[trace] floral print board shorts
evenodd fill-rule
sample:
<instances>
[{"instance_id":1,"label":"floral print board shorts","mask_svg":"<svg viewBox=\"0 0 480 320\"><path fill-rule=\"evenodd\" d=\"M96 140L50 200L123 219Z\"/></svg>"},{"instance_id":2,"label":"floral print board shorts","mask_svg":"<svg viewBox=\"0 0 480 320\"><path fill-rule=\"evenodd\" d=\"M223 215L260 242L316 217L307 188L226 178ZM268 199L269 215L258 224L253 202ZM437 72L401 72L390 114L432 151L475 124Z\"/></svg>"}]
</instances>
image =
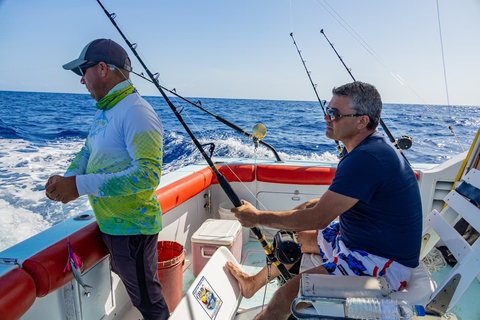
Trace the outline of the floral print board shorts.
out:
<instances>
[{"instance_id":1,"label":"floral print board shorts","mask_svg":"<svg viewBox=\"0 0 480 320\"><path fill-rule=\"evenodd\" d=\"M314 266L318 266L323 265L330 274L335 275L381 276L385 278L392 292L401 290L405 287L410 278L412 269L392 260L374 255L361 250L347 248L339 234L339 222L335 222L326 228L318 231L318 244L320 251L320 256L317 254L311 254L317 257L311 260Z\"/></svg>"}]
</instances>

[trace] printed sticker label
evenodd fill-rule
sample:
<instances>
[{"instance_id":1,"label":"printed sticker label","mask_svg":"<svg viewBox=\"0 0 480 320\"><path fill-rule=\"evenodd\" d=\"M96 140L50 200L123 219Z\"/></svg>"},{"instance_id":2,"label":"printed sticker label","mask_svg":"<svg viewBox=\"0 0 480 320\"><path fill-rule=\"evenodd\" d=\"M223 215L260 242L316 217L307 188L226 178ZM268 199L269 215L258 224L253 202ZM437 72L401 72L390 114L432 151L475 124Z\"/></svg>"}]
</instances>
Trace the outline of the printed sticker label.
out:
<instances>
[{"instance_id":1,"label":"printed sticker label","mask_svg":"<svg viewBox=\"0 0 480 320\"><path fill-rule=\"evenodd\" d=\"M205 278L203 276L197 286L193 292L193 295L200 304L205 312L206 312L210 319L215 319L218 313L223 302L219 297Z\"/></svg>"}]
</instances>

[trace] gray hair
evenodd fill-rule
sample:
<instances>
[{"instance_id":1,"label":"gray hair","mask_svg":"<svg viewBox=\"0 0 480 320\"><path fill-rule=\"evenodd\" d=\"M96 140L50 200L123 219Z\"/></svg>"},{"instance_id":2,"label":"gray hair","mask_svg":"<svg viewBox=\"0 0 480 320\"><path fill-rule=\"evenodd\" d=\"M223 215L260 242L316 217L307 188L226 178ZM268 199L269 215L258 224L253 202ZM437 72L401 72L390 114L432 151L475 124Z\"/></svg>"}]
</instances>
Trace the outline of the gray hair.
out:
<instances>
[{"instance_id":1,"label":"gray hair","mask_svg":"<svg viewBox=\"0 0 480 320\"><path fill-rule=\"evenodd\" d=\"M332 94L336 96L347 97L351 99L351 108L355 110L357 113L367 115L369 118L369 122L366 129L372 130L378 127L382 109L382 103L380 95L376 88L374 86L367 83L357 81L350 83L332 89Z\"/></svg>"}]
</instances>

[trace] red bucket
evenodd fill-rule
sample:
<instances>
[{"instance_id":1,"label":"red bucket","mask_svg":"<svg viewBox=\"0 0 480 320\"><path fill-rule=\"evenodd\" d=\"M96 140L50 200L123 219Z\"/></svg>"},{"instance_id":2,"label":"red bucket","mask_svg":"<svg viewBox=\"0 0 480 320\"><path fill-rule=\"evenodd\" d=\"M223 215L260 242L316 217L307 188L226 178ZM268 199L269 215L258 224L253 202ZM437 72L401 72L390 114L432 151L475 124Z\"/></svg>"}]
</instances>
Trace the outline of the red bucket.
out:
<instances>
[{"instance_id":1,"label":"red bucket","mask_svg":"<svg viewBox=\"0 0 480 320\"><path fill-rule=\"evenodd\" d=\"M158 256L157 271L160 283L162 283L163 293L170 312L174 310L182 298L183 272L183 267L185 260L185 251L183 246L177 242L169 241L159 241L157 244L157 250Z\"/></svg>"}]
</instances>

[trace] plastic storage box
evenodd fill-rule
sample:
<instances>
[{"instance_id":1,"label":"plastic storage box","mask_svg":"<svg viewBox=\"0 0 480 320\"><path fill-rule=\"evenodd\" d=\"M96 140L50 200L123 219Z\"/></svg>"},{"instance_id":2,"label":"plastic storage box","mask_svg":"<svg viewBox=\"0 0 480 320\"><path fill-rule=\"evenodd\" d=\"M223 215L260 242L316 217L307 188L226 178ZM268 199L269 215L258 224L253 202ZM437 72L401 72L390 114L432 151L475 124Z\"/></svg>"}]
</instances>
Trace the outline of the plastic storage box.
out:
<instances>
[{"instance_id":1,"label":"plastic storage box","mask_svg":"<svg viewBox=\"0 0 480 320\"><path fill-rule=\"evenodd\" d=\"M213 254L219 247L223 246L227 248L239 262L241 261L242 245L242 228L240 223L236 220L207 219L193 235L191 238L192 246L192 253L193 275L197 276L207 262Z\"/></svg>"}]
</instances>

